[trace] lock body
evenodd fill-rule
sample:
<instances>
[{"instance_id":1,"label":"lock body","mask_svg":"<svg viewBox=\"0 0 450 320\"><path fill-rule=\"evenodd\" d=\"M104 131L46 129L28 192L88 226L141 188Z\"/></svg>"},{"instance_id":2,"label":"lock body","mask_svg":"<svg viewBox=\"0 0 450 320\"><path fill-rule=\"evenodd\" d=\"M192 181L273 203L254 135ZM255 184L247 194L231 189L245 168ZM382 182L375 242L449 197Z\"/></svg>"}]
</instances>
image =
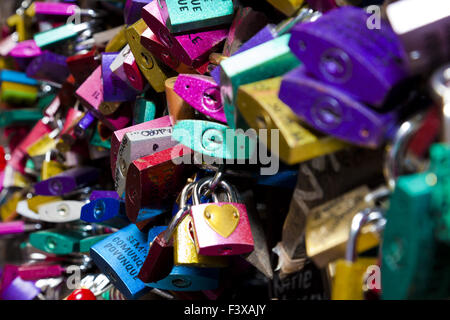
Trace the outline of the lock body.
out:
<instances>
[{"instance_id":1,"label":"lock body","mask_svg":"<svg viewBox=\"0 0 450 320\"><path fill-rule=\"evenodd\" d=\"M128 26L133 24L141 18L141 14L142 8L153 0L127 0L125 4L124 13L125 22Z\"/></svg>"},{"instance_id":2,"label":"lock body","mask_svg":"<svg viewBox=\"0 0 450 320\"><path fill-rule=\"evenodd\" d=\"M303 5L304 1L305 0L283 0L279 1L273 0L267 0L267 2L268 2L278 10L287 16L291 16Z\"/></svg>"},{"instance_id":3,"label":"lock body","mask_svg":"<svg viewBox=\"0 0 450 320\"><path fill-rule=\"evenodd\" d=\"M283 103L278 97L279 90L282 78L278 77L241 86L239 89L237 99L237 106L244 119L255 130L268 129L266 145L268 148L272 148L272 137L271 130L278 129L280 138L278 148L271 149L272 153L277 155L286 163L290 165L305 161L310 159L337 151L346 147L348 145L332 137L321 135L308 129L286 104Z\"/></svg>"},{"instance_id":4,"label":"lock body","mask_svg":"<svg viewBox=\"0 0 450 320\"><path fill-rule=\"evenodd\" d=\"M136 99L133 112L133 125L134 125L150 121L155 119L156 110L156 106L154 102L142 98L140 99Z\"/></svg>"},{"instance_id":5,"label":"lock body","mask_svg":"<svg viewBox=\"0 0 450 320\"><path fill-rule=\"evenodd\" d=\"M388 131L396 125L397 115L395 110L384 113L380 113L353 99L345 93L312 78L306 75L306 71L302 66L286 74L283 78L279 94L280 99L285 103L303 120L313 128L322 132L357 145L375 148L379 146L385 141ZM300 94L303 99L297 99Z\"/></svg>"},{"instance_id":6,"label":"lock body","mask_svg":"<svg viewBox=\"0 0 450 320\"><path fill-rule=\"evenodd\" d=\"M210 256L218 256L237 255L251 252L254 248L254 243L248 218L244 204L232 203L221 203L217 204L201 204L192 206L191 213L194 229L195 242L198 254Z\"/></svg>"},{"instance_id":7,"label":"lock body","mask_svg":"<svg viewBox=\"0 0 450 320\"><path fill-rule=\"evenodd\" d=\"M193 1L163 0L158 3L160 4L159 8L162 18L170 32L175 33L186 32L204 28L217 26L231 23L233 17L234 9L232 0L223 0L214 2L202 1Z\"/></svg>"},{"instance_id":8,"label":"lock body","mask_svg":"<svg viewBox=\"0 0 450 320\"><path fill-rule=\"evenodd\" d=\"M178 121L186 119L192 119L194 116L194 109L182 98L176 93L174 89L178 77L173 77L166 80L165 84L165 88L167 104L168 111L170 116L170 120L173 125L177 123Z\"/></svg>"},{"instance_id":9,"label":"lock body","mask_svg":"<svg viewBox=\"0 0 450 320\"><path fill-rule=\"evenodd\" d=\"M67 200L63 201L58 201L52 202L45 204L39 206L38 210L39 218L40 220L55 223L63 223L67 222L76 221L80 219L80 215L84 202L78 201Z\"/></svg>"},{"instance_id":10,"label":"lock body","mask_svg":"<svg viewBox=\"0 0 450 320\"><path fill-rule=\"evenodd\" d=\"M86 235L82 232L73 230L69 230L47 229L48 230L34 232L30 234L30 244L34 247L48 253L59 255L65 255L70 254L75 252L79 252L79 243Z\"/></svg>"},{"instance_id":11,"label":"lock body","mask_svg":"<svg viewBox=\"0 0 450 320\"><path fill-rule=\"evenodd\" d=\"M129 101L134 99L136 95L136 91L132 88L125 82L117 76L112 72L110 67L112 63L118 55L118 53L102 53L102 70L103 92L103 101L108 102L118 102Z\"/></svg>"},{"instance_id":12,"label":"lock body","mask_svg":"<svg viewBox=\"0 0 450 320\"><path fill-rule=\"evenodd\" d=\"M137 276L148 252L148 246L147 237L145 233L139 231L136 225L132 224L112 234L106 238L92 246L90 250L90 255L95 263L114 285L127 299L137 299L146 293L150 290Z\"/></svg>"},{"instance_id":13,"label":"lock body","mask_svg":"<svg viewBox=\"0 0 450 320\"><path fill-rule=\"evenodd\" d=\"M125 213L125 203L119 199L109 198L100 198L93 200L86 204L81 208L80 219L84 221L89 222L96 223L112 219L117 216Z\"/></svg>"}]
</instances>

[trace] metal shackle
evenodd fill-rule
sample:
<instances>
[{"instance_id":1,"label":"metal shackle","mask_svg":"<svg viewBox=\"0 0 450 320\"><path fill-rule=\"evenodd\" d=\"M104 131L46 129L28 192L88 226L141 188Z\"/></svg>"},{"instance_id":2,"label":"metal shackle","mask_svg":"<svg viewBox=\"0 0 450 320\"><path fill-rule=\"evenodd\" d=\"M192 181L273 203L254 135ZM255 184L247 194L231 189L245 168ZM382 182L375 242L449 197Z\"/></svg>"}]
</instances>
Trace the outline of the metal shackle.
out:
<instances>
[{"instance_id":1,"label":"metal shackle","mask_svg":"<svg viewBox=\"0 0 450 320\"><path fill-rule=\"evenodd\" d=\"M383 211L379 208L368 208L359 212L353 217L346 249L346 254L345 258L347 261L354 262L357 257L357 240L361 230L363 226L376 221L380 222L380 225L377 226L378 229L383 228L386 222Z\"/></svg>"},{"instance_id":2,"label":"metal shackle","mask_svg":"<svg viewBox=\"0 0 450 320\"><path fill-rule=\"evenodd\" d=\"M194 188L192 198L193 196L193 205L199 205L200 203L200 198L202 189L210 185L214 178L212 177L206 177L208 178L203 178L201 179L196 183ZM225 181L221 180L218 185L216 189L216 190L221 189L225 190L224 191L227 196L228 202L237 202L237 194L235 190ZM215 200L213 201L217 201L217 194L216 196L214 191L213 195Z\"/></svg>"}]
</instances>

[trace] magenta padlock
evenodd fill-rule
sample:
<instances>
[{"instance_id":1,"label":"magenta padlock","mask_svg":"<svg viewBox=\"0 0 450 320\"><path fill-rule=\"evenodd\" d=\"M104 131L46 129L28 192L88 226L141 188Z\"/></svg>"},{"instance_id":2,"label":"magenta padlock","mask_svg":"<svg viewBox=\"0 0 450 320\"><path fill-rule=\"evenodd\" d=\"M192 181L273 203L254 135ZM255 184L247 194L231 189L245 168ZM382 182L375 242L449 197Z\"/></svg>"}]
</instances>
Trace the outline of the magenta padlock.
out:
<instances>
[{"instance_id":1,"label":"magenta padlock","mask_svg":"<svg viewBox=\"0 0 450 320\"><path fill-rule=\"evenodd\" d=\"M311 77L307 75L305 68L302 66L284 75L279 93L279 98L292 109L294 113L315 129L340 139L357 145L375 148L380 146L384 141L387 133L395 126L397 118L396 110L381 114L357 101L344 92Z\"/></svg>"},{"instance_id":2,"label":"magenta padlock","mask_svg":"<svg viewBox=\"0 0 450 320\"><path fill-rule=\"evenodd\" d=\"M171 52L175 56L182 62L189 66L196 68L204 64L209 59L209 54L213 51L226 39L228 32L228 28L180 35L172 35L166 26L160 13L158 6L158 1L153 1L142 9L142 17L148 26L156 35L159 39Z\"/></svg>"},{"instance_id":3,"label":"magenta padlock","mask_svg":"<svg viewBox=\"0 0 450 320\"><path fill-rule=\"evenodd\" d=\"M0 235L10 234L14 234L21 233L25 232L25 222L21 220L17 221L0 223Z\"/></svg>"},{"instance_id":4,"label":"magenta padlock","mask_svg":"<svg viewBox=\"0 0 450 320\"><path fill-rule=\"evenodd\" d=\"M37 265L23 265L18 268L19 277L25 280L37 280L45 278L53 278L61 276L65 272L65 268L59 265L36 264Z\"/></svg>"},{"instance_id":5,"label":"magenta padlock","mask_svg":"<svg viewBox=\"0 0 450 320\"><path fill-rule=\"evenodd\" d=\"M303 63L307 71L319 79L348 93L357 99L376 107L381 107L392 87L408 76L407 57L399 39L387 22L381 19L381 29L368 29L367 24L369 16L364 9L346 6L328 12L314 22L297 24L291 31L292 35L289 44L292 51Z\"/></svg>"},{"instance_id":6,"label":"magenta padlock","mask_svg":"<svg viewBox=\"0 0 450 320\"><path fill-rule=\"evenodd\" d=\"M36 195L53 196L59 195L63 195L77 189L81 188L97 181L99 177L99 169L92 167L78 167L76 168L70 169L48 179L36 183L34 187Z\"/></svg>"},{"instance_id":7,"label":"magenta padlock","mask_svg":"<svg viewBox=\"0 0 450 320\"><path fill-rule=\"evenodd\" d=\"M193 202L190 213L192 217L195 243L198 254L210 256L219 256L238 255L252 252L254 248L254 241L249 221L245 204L237 203L237 195L234 189L226 182L222 180L218 187L223 188L226 192L229 202L211 203L200 204L200 197L201 189L212 181L208 178L202 178L195 184L193 192Z\"/></svg>"},{"instance_id":8,"label":"magenta padlock","mask_svg":"<svg viewBox=\"0 0 450 320\"><path fill-rule=\"evenodd\" d=\"M41 80L46 80L60 84L64 83L70 73L69 69L66 62L67 57L45 50L42 54L33 59L27 68L26 72L28 77L29 77Z\"/></svg>"},{"instance_id":9,"label":"magenta padlock","mask_svg":"<svg viewBox=\"0 0 450 320\"><path fill-rule=\"evenodd\" d=\"M165 116L160 118L159 118L122 129L114 132L111 138L111 154L110 161L113 178L115 177L116 165L119 149L122 140L126 133L136 131L149 129L154 129L158 128L171 126L170 116Z\"/></svg>"},{"instance_id":10,"label":"magenta padlock","mask_svg":"<svg viewBox=\"0 0 450 320\"><path fill-rule=\"evenodd\" d=\"M9 53L10 56L16 58L34 58L42 54L42 53L41 49L37 46L35 41L33 40L26 40L16 44L11 50Z\"/></svg>"},{"instance_id":11,"label":"magenta padlock","mask_svg":"<svg viewBox=\"0 0 450 320\"><path fill-rule=\"evenodd\" d=\"M34 4L35 8L35 12L36 16L71 16L75 14L78 7L74 4L66 3L39 2L35 2Z\"/></svg>"},{"instance_id":12,"label":"magenta padlock","mask_svg":"<svg viewBox=\"0 0 450 320\"><path fill-rule=\"evenodd\" d=\"M110 67L113 62L120 53L102 53L102 69L103 91L103 101L108 102L118 102L129 101L135 99L137 92L132 88L125 82L112 72Z\"/></svg>"},{"instance_id":13,"label":"magenta padlock","mask_svg":"<svg viewBox=\"0 0 450 320\"><path fill-rule=\"evenodd\" d=\"M174 87L174 91L185 101L191 106L200 112L212 118L221 122L226 123L226 117L224 112L222 100L220 92L220 88L216 83L212 77L202 75L180 74L177 78Z\"/></svg>"},{"instance_id":14,"label":"magenta padlock","mask_svg":"<svg viewBox=\"0 0 450 320\"><path fill-rule=\"evenodd\" d=\"M123 65L125 74L127 77L128 82L135 90L139 91L143 91L145 82L134 57L131 51L125 58Z\"/></svg>"},{"instance_id":15,"label":"magenta padlock","mask_svg":"<svg viewBox=\"0 0 450 320\"><path fill-rule=\"evenodd\" d=\"M152 1L153 0L127 0L125 4L124 11L124 16L125 24L130 25L131 25L138 21L141 17L142 8Z\"/></svg>"}]
</instances>

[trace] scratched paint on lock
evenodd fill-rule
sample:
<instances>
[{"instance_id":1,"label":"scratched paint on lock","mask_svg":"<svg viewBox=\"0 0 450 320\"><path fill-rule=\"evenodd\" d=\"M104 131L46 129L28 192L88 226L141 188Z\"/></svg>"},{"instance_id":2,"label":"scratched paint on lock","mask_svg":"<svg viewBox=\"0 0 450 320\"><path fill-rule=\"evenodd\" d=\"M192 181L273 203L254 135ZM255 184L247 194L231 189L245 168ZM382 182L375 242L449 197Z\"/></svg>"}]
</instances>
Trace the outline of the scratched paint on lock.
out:
<instances>
[{"instance_id":1,"label":"scratched paint on lock","mask_svg":"<svg viewBox=\"0 0 450 320\"><path fill-rule=\"evenodd\" d=\"M232 0L218 0L214 1L202 0L160 0L160 10L163 20L166 21L167 26L171 32L186 32L192 30L221 25L222 24L231 23L233 16L234 9Z\"/></svg>"},{"instance_id":2,"label":"scratched paint on lock","mask_svg":"<svg viewBox=\"0 0 450 320\"><path fill-rule=\"evenodd\" d=\"M149 244L145 233L139 231L136 225L131 224L92 246L90 250L90 254L95 263L100 269L121 292L129 299L137 299L149 290L142 281L137 278L140 269L143 264L149 248Z\"/></svg>"}]
</instances>

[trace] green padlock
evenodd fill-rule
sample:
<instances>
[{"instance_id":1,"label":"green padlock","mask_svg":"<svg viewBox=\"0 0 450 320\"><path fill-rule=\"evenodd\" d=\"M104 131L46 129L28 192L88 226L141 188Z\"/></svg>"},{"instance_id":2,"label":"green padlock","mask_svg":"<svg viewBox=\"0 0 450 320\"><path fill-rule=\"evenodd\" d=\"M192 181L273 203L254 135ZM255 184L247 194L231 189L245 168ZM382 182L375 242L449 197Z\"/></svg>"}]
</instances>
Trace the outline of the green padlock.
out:
<instances>
[{"instance_id":1,"label":"green padlock","mask_svg":"<svg viewBox=\"0 0 450 320\"><path fill-rule=\"evenodd\" d=\"M17 109L15 110L5 110L0 113L0 128L25 123L34 123L41 119L42 119L43 115L41 110L37 109Z\"/></svg>"},{"instance_id":2,"label":"green padlock","mask_svg":"<svg viewBox=\"0 0 450 320\"><path fill-rule=\"evenodd\" d=\"M105 140L102 139L99 134L98 129L95 129L92 135L92 137L90 141L90 144L97 147L101 147L107 149L111 149L111 140L110 138Z\"/></svg>"},{"instance_id":3,"label":"green padlock","mask_svg":"<svg viewBox=\"0 0 450 320\"><path fill-rule=\"evenodd\" d=\"M38 33L34 35L34 39L37 46L41 48L46 48L57 44L64 41L77 37L78 34L90 28L94 23L84 22L86 23L76 24L72 23L64 24L58 27L50 29L46 31Z\"/></svg>"},{"instance_id":4,"label":"green padlock","mask_svg":"<svg viewBox=\"0 0 450 320\"><path fill-rule=\"evenodd\" d=\"M80 252L80 241L86 237L86 233L80 230L54 229L45 230L31 233L30 238L30 244L34 247L43 251L54 254L61 255L70 254L76 252Z\"/></svg>"},{"instance_id":5,"label":"green padlock","mask_svg":"<svg viewBox=\"0 0 450 320\"><path fill-rule=\"evenodd\" d=\"M236 105L237 93L239 86L282 75L300 65L300 62L292 53L288 45L291 35L287 34L271 40L260 45L226 59L221 62L221 94L224 105L224 109L228 125L232 128L248 128L245 122L238 112Z\"/></svg>"},{"instance_id":6,"label":"green padlock","mask_svg":"<svg viewBox=\"0 0 450 320\"><path fill-rule=\"evenodd\" d=\"M155 119L156 110L156 106L154 102L141 98L140 98L136 100L133 115L133 125L149 121Z\"/></svg>"}]
</instances>

